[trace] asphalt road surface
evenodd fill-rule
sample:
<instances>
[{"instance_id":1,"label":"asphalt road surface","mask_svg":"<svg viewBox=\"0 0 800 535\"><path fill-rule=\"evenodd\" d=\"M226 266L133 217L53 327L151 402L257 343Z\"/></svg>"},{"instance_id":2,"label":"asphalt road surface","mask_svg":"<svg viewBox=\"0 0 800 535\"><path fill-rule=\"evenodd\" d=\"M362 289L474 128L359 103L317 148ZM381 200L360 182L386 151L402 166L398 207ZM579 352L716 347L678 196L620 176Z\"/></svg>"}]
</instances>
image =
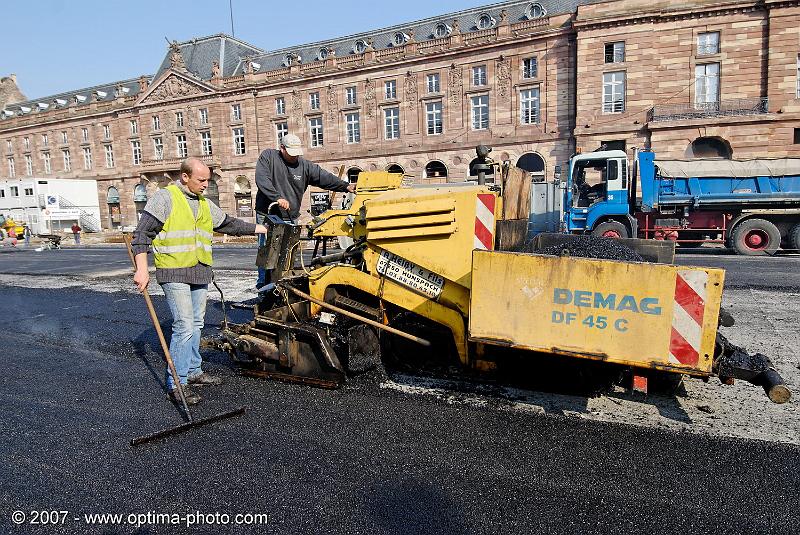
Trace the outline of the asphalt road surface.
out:
<instances>
[{"instance_id":1,"label":"asphalt road surface","mask_svg":"<svg viewBox=\"0 0 800 535\"><path fill-rule=\"evenodd\" d=\"M126 291L91 291L77 287L47 288L48 277L88 278L118 272L119 288L129 288L127 254L119 246L37 252L20 250L0 253L0 273L40 275L41 287L0 286L0 313L6 328L0 332L0 533L176 533L189 522L204 522L197 532L308 534L325 533L413 534L624 533L794 533L800 523L800 448L794 445L617 424L567 416L582 403L579 396L555 396L545 414L505 410L503 401L467 405L382 387L380 380L369 374L353 378L338 392L241 377L223 354L207 353L207 369L225 378L223 386L203 388L204 402L195 409L196 419L246 405L246 415L137 448L129 447L129 440L182 422L177 410L165 399L161 351L140 296ZM795 257L758 258L683 254L679 261L726 267L729 284L799 288ZM251 269L255 248L220 247L214 258L229 269ZM213 333L222 318L219 303L209 302L205 334ZM237 514L264 515L256 524L233 526ZM56 525L41 525L43 511L60 511ZM85 515L120 514L92 526ZM166 320L170 315L162 298L155 298L158 315ZM232 321L243 321L246 311L236 310Z\"/></svg>"},{"instance_id":2,"label":"asphalt road surface","mask_svg":"<svg viewBox=\"0 0 800 535\"><path fill-rule=\"evenodd\" d=\"M21 247L15 249L8 247L0 248L0 273L36 275L40 274L105 276L111 273L123 274L130 269L130 262L123 246L93 246L89 247L72 247L59 250L47 250L39 252ZM773 257L745 257L721 252L716 249L701 252L677 254L676 262L681 264L725 268L726 272L726 286L760 288L800 288L800 255L781 255ZM214 252L215 268L219 270L255 270L256 246L226 245L215 245Z\"/></svg>"}]
</instances>

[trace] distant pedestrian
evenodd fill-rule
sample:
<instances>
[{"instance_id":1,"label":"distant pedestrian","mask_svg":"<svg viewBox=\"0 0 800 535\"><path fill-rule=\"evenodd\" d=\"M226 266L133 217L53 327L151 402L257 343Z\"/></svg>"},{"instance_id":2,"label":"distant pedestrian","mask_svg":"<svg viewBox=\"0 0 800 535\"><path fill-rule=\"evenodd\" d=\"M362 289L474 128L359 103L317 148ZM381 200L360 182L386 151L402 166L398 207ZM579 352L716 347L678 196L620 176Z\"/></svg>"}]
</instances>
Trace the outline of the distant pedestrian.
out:
<instances>
[{"instance_id":1,"label":"distant pedestrian","mask_svg":"<svg viewBox=\"0 0 800 535\"><path fill-rule=\"evenodd\" d=\"M80 245L80 234L82 230L83 229L79 226L77 222L73 224L71 228L74 238L75 245Z\"/></svg>"},{"instance_id":2,"label":"distant pedestrian","mask_svg":"<svg viewBox=\"0 0 800 535\"><path fill-rule=\"evenodd\" d=\"M15 228L13 226L9 228L8 233L12 247L16 247L17 241L17 236Z\"/></svg>"},{"instance_id":3,"label":"distant pedestrian","mask_svg":"<svg viewBox=\"0 0 800 535\"><path fill-rule=\"evenodd\" d=\"M32 235L32 232L29 226L26 225L24 228L23 235L25 242L26 247L29 247Z\"/></svg>"}]
</instances>

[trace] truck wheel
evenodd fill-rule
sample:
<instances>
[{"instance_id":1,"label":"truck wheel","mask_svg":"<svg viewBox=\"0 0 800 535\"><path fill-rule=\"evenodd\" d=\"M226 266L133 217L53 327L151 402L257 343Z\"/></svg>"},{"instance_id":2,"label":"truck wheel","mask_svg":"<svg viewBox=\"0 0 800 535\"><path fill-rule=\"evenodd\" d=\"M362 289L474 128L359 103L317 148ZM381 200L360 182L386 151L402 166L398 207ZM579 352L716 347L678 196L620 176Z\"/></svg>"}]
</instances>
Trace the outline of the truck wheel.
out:
<instances>
[{"instance_id":1,"label":"truck wheel","mask_svg":"<svg viewBox=\"0 0 800 535\"><path fill-rule=\"evenodd\" d=\"M732 240L734 248L739 254L753 256L774 254L780 246L781 238L780 232L776 226L769 221L762 219L748 219L737 225L733 232L733 238Z\"/></svg>"},{"instance_id":2,"label":"truck wheel","mask_svg":"<svg viewBox=\"0 0 800 535\"><path fill-rule=\"evenodd\" d=\"M796 223L791 229L788 236L788 240L791 247L796 252L800 252L800 223Z\"/></svg>"},{"instance_id":3,"label":"truck wheel","mask_svg":"<svg viewBox=\"0 0 800 535\"><path fill-rule=\"evenodd\" d=\"M630 234L626 226L620 222L614 221L608 221L598 225L592 230L591 235L596 236L610 238L629 238Z\"/></svg>"}]
</instances>

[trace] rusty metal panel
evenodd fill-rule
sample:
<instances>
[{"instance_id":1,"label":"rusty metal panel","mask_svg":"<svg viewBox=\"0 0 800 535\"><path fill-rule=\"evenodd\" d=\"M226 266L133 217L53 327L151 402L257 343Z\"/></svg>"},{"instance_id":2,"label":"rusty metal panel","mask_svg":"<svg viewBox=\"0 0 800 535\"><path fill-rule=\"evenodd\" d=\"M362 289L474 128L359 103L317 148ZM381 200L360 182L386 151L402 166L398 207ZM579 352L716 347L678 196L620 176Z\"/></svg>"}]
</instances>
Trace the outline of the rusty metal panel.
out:
<instances>
[{"instance_id":1,"label":"rusty metal panel","mask_svg":"<svg viewBox=\"0 0 800 535\"><path fill-rule=\"evenodd\" d=\"M616 363L704 374L710 373L724 276L724 270L714 269L487 251L474 251L473 256L473 279L470 308L469 335L471 340L518 347L537 351L605 360Z\"/></svg>"}]
</instances>

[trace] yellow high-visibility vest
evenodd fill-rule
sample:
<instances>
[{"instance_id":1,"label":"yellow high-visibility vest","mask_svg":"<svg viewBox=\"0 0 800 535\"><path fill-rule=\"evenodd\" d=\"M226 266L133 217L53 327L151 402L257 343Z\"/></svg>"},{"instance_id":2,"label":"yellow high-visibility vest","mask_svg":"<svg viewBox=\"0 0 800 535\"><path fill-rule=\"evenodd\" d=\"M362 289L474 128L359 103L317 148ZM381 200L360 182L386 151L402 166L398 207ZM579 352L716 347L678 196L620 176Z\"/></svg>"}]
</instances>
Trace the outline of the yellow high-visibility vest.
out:
<instances>
[{"instance_id":1,"label":"yellow high-visibility vest","mask_svg":"<svg viewBox=\"0 0 800 535\"><path fill-rule=\"evenodd\" d=\"M213 223L208 202L203 196L199 195L199 207L195 218L184 194L174 183L166 188L170 192L172 201L172 209L164 224L163 228L153 241L154 257L156 267L169 269L191 267L201 263L212 266L212 243Z\"/></svg>"}]
</instances>

